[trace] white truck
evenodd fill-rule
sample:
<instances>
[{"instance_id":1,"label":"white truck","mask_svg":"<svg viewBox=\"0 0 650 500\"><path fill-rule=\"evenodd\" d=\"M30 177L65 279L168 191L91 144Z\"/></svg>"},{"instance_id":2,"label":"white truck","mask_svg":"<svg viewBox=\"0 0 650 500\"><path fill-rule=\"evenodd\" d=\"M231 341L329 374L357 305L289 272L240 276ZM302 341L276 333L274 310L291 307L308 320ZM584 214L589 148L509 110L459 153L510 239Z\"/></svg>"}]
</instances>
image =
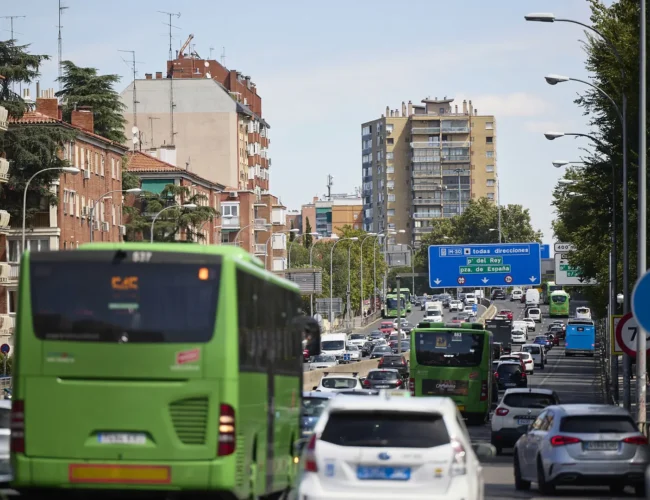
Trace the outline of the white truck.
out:
<instances>
[{"instance_id":1,"label":"white truck","mask_svg":"<svg viewBox=\"0 0 650 500\"><path fill-rule=\"evenodd\" d=\"M434 311L435 310L439 310L442 314L443 312L443 305L441 301L430 301L425 304L425 312L428 317L429 313Z\"/></svg>"},{"instance_id":2,"label":"white truck","mask_svg":"<svg viewBox=\"0 0 650 500\"><path fill-rule=\"evenodd\" d=\"M538 307L540 304L540 294L538 290L533 288L531 288L527 290L526 289L525 302L526 307Z\"/></svg>"}]
</instances>

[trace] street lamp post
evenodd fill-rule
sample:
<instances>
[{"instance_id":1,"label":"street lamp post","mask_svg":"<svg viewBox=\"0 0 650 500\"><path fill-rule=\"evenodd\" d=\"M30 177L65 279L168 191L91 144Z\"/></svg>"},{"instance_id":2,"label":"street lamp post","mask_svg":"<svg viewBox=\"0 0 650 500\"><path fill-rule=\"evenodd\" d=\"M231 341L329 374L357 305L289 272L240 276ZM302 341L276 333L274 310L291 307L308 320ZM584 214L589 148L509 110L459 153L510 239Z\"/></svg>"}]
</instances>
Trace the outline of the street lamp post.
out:
<instances>
[{"instance_id":1,"label":"street lamp post","mask_svg":"<svg viewBox=\"0 0 650 500\"><path fill-rule=\"evenodd\" d=\"M98 198L94 201L90 211L89 218L89 232L90 242L94 241L94 231L93 229L94 215L96 208L99 203L110 195L117 193L138 194L142 192L142 188L133 188L125 190L112 190L105 193Z\"/></svg>"},{"instance_id":2,"label":"street lamp post","mask_svg":"<svg viewBox=\"0 0 650 500\"><path fill-rule=\"evenodd\" d=\"M34 178L44 172L56 170L65 173L69 173L73 175L76 175L80 173L80 169L73 167L52 167L48 168L42 169L32 175L27 181L24 188L23 202L22 225L22 229L21 252L25 252L26 236L26 219L27 201L27 197L28 189L29 185Z\"/></svg>"},{"instance_id":3,"label":"street lamp post","mask_svg":"<svg viewBox=\"0 0 650 500\"><path fill-rule=\"evenodd\" d=\"M313 250L315 246L320 240L315 240L317 241L312 241L312 243L309 250L309 263L311 269L313 266ZM313 318L313 295L314 294L310 295L310 314ZM310 233L313 235L317 235L320 233Z\"/></svg>"},{"instance_id":4,"label":"street lamp post","mask_svg":"<svg viewBox=\"0 0 650 500\"><path fill-rule=\"evenodd\" d=\"M365 238L361 239L360 252L360 314L363 319L364 314L363 307L364 299L363 276L363 245L368 238L377 237L377 233L369 232L371 233L366 233Z\"/></svg>"},{"instance_id":5,"label":"street lamp post","mask_svg":"<svg viewBox=\"0 0 650 500\"><path fill-rule=\"evenodd\" d=\"M151 237L150 242L154 244L154 231L155 223L157 219L161 214L167 210L174 208L196 209L197 205L190 203L189 204L177 205L179 204L169 206L164 208L154 215L151 225Z\"/></svg>"},{"instance_id":6,"label":"street lamp post","mask_svg":"<svg viewBox=\"0 0 650 500\"><path fill-rule=\"evenodd\" d=\"M376 313L377 293L376 270L376 262L377 246L376 242L373 246L373 296L372 294L373 300L372 309L373 313ZM385 236L381 233L376 235L378 239Z\"/></svg>"},{"instance_id":7,"label":"street lamp post","mask_svg":"<svg viewBox=\"0 0 650 500\"><path fill-rule=\"evenodd\" d=\"M330 295L329 310L329 314L330 332L332 331L333 325L333 309L332 305L333 299L333 256L334 250L337 244L346 240L355 241L359 239L356 237L347 237L345 238L338 238L333 245L330 252Z\"/></svg>"}]
</instances>

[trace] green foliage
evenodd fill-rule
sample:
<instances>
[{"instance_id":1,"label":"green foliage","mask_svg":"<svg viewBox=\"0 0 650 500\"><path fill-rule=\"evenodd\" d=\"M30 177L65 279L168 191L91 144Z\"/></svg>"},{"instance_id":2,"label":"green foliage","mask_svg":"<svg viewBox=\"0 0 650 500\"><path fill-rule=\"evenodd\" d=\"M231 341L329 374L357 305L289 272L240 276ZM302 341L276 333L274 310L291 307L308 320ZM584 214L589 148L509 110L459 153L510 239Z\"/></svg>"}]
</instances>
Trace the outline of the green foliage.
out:
<instances>
[{"instance_id":1,"label":"green foliage","mask_svg":"<svg viewBox=\"0 0 650 500\"><path fill-rule=\"evenodd\" d=\"M64 121L69 122L73 110L80 106L90 106L93 112L95 133L116 142L123 143L126 139L123 132L126 121L122 114L125 107L114 87L120 80L119 75L98 75L97 69L79 67L70 61L62 61L63 74L59 80L62 84L62 90L56 93L56 97L62 97L64 101L63 114Z\"/></svg>"},{"instance_id":2,"label":"green foliage","mask_svg":"<svg viewBox=\"0 0 650 500\"><path fill-rule=\"evenodd\" d=\"M304 232L305 236L303 238L303 243L306 248L310 248L312 246L313 242L313 236L309 233L313 232L309 218L310 217L307 217L305 223L305 227Z\"/></svg>"},{"instance_id":3,"label":"green foliage","mask_svg":"<svg viewBox=\"0 0 650 500\"><path fill-rule=\"evenodd\" d=\"M296 232L289 232L289 241L292 242L294 241L296 236L295 233ZM290 222L290 230L293 230L294 228L294 223L292 219Z\"/></svg>"},{"instance_id":4,"label":"green foliage","mask_svg":"<svg viewBox=\"0 0 650 500\"><path fill-rule=\"evenodd\" d=\"M126 225L127 231L126 240L133 241L141 237L147 240L151 239L151 226L154 216L166 207L173 206L177 199L181 199L183 204L197 204L196 209L185 209L179 206L167 209L156 219L154 231L154 241L163 242L177 242L177 235L185 235L185 242L203 240L204 236L201 231L205 224L212 230L211 225L214 219L218 214L214 208L200 204L208 198L202 194L190 195L189 188L168 184L159 195L150 194L140 201L141 210L133 210L129 212L130 220Z\"/></svg>"},{"instance_id":5,"label":"green foliage","mask_svg":"<svg viewBox=\"0 0 650 500\"><path fill-rule=\"evenodd\" d=\"M618 258L617 268L619 291L629 295L631 291L622 289L622 130L616 110L608 99L592 88L584 87L575 102L582 107L597 138L600 142L582 158L585 168L568 170L566 177L577 182L568 188L558 184L554 192L554 205L558 213L553 228L558 240L573 243L578 250L569 254L571 264L579 267L587 278L596 278L601 285L583 287L586 298L590 300L592 309L603 316L608 299L608 258L611 247L612 191L615 185L616 195ZM617 103L621 103L623 92L627 95L628 165L629 264L630 288L634 285L636 274L638 204L637 200L638 158L638 116L639 2L635 0L619 0L608 6L598 0L590 0L592 25L612 41L621 57L622 67L607 44L598 37L588 36L584 45L587 56L586 67L591 74L590 81L612 97ZM584 196L573 197L567 192L578 192Z\"/></svg>"},{"instance_id":6,"label":"green foliage","mask_svg":"<svg viewBox=\"0 0 650 500\"><path fill-rule=\"evenodd\" d=\"M18 83L28 84L32 82L40 76L39 68L43 61L49 60L49 56L32 54L28 52L29 45L16 45L14 40L9 40L5 41L0 41L0 75L4 76L4 80L0 79L0 103L8 110L11 117L20 118L28 109L27 104L16 94L10 90L13 84Z\"/></svg>"},{"instance_id":7,"label":"green foliage","mask_svg":"<svg viewBox=\"0 0 650 500\"><path fill-rule=\"evenodd\" d=\"M352 311L359 315L361 290L360 291L361 244L363 240L363 291L364 299L371 299L374 290L373 281L373 249L375 254L377 288L381 287L386 266L376 237L367 235L365 231L352 229L351 226L344 226L341 230L342 234L341 238L359 237L359 241L318 240L314 242L313 247L307 248L303 246L293 245L292 249L291 268L308 267L310 250L312 251L312 267L321 268L323 276L323 292L320 298L330 298L330 263L332 263L333 279L332 283L333 291L333 297L341 297L346 304L346 293L348 282L348 247L350 251L350 263L351 301ZM310 232L310 226L307 220L305 233ZM333 261L330 260L334 244Z\"/></svg>"}]
</instances>

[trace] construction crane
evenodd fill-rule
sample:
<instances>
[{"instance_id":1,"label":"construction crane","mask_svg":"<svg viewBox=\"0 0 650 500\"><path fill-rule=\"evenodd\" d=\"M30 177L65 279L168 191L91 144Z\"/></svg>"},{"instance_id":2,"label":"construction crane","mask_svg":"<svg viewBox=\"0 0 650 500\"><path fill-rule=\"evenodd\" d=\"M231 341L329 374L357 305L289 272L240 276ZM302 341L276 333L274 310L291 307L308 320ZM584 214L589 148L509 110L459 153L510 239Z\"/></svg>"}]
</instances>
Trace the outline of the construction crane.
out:
<instances>
[{"instance_id":1,"label":"construction crane","mask_svg":"<svg viewBox=\"0 0 650 500\"><path fill-rule=\"evenodd\" d=\"M189 46L195 35L191 34L190 34L188 38L182 46L180 50L179 51L179 59L185 58L184 57L184 52Z\"/></svg>"}]
</instances>

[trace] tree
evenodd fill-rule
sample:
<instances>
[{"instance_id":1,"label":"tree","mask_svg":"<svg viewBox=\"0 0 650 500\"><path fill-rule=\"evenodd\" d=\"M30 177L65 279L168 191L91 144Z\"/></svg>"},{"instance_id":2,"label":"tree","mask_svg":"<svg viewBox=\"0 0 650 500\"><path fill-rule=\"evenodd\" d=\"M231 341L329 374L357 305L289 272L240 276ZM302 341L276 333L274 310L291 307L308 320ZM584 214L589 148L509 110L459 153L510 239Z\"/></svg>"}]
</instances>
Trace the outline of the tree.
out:
<instances>
[{"instance_id":1,"label":"tree","mask_svg":"<svg viewBox=\"0 0 650 500\"><path fill-rule=\"evenodd\" d=\"M599 143L582 158L584 169L567 171L567 177L577 181L568 190L559 184L554 192L554 204L558 213L553 228L557 239L574 244L577 250L569 254L570 263L580 268L585 277L597 279L600 285L583 287L586 297L590 300L592 309L603 316L607 302L609 254L611 246L612 190L614 186L617 191L617 249L619 257L623 255L622 236L622 139L621 128L616 111L609 100L592 88L587 87L575 101L589 117L589 123ZM584 44L587 55L586 67L591 73L590 81L612 97L619 104L624 92L627 96L628 162L629 272L630 289L622 290L622 257L616 265L619 290L629 296L636 274L638 204L637 200L638 158L638 116L639 2L632 0L619 0L608 6L598 0L590 0L591 24L613 43L621 57L622 66L602 39L589 36ZM566 191L574 191L582 194L579 198L571 197Z\"/></svg>"},{"instance_id":2,"label":"tree","mask_svg":"<svg viewBox=\"0 0 650 500\"><path fill-rule=\"evenodd\" d=\"M304 235L303 239L303 243L306 248L310 248L312 246L313 242L313 236L311 235L312 231L313 233L309 217L306 217Z\"/></svg>"},{"instance_id":3,"label":"tree","mask_svg":"<svg viewBox=\"0 0 650 500\"><path fill-rule=\"evenodd\" d=\"M177 198L183 200L183 204L196 204L197 208L190 210L179 207L166 209L156 220L154 231L154 241L165 242L176 242L179 235L185 235L185 243L205 239L202 232L205 223L212 230L211 223L218 214L214 208L202 205L208 198L202 194L190 195L190 190L186 187L169 184L163 190L160 195L150 195L140 201L141 210L133 210L130 214L130 218L126 225L127 231L126 239L132 241L141 238L149 239L151 235L151 226L154 216L166 207L174 206Z\"/></svg>"},{"instance_id":4,"label":"tree","mask_svg":"<svg viewBox=\"0 0 650 500\"><path fill-rule=\"evenodd\" d=\"M48 168L59 169L70 164L66 161L61 159L59 154L62 144L74 139L75 133L61 126L11 123L6 133L0 135L0 155L5 155L10 162L9 181L1 187L1 206L11 214L12 219L19 220L22 216L23 194L27 180L38 171ZM28 46L16 46L13 40L0 42L0 73L6 78L0 81L0 104L8 109L10 118L20 118L30 108L21 98L10 90L13 84L19 83L28 84L39 76L39 65L49 57L42 55L28 54ZM49 205L56 205L57 197L49 189L52 182L60 176L60 172L50 170L36 176L29 185L26 217L28 225L36 212L47 210Z\"/></svg>"},{"instance_id":5,"label":"tree","mask_svg":"<svg viewBox=\"0 0 650 500\"><path fill-rule=\"evenodd\" d=\"M70 122L72 111L79 106L88 106L92 108L94 119L94 129L95 133L116 142L122 143L126 141L123 130L126 121L122 114L125 107L113 86L120 81L119 75L98 75L97 69L79 67L70 61L62 61L63 74L58 80L63 87L55 96L64 98L63 117L65 121Z\"/></svg>"},{"instance_id":6,"label":"tree","mask_svg":"<svg viewBox=\"0 0 650 500\"><path fill-rule=\"evenodd\" d=\"M295 239L295 232L291 231L289 233L289 242L293 242ZM293 230L294 228L294 222L292 219L290 222L290 230Z\"/></svg>"}]
</instances>

